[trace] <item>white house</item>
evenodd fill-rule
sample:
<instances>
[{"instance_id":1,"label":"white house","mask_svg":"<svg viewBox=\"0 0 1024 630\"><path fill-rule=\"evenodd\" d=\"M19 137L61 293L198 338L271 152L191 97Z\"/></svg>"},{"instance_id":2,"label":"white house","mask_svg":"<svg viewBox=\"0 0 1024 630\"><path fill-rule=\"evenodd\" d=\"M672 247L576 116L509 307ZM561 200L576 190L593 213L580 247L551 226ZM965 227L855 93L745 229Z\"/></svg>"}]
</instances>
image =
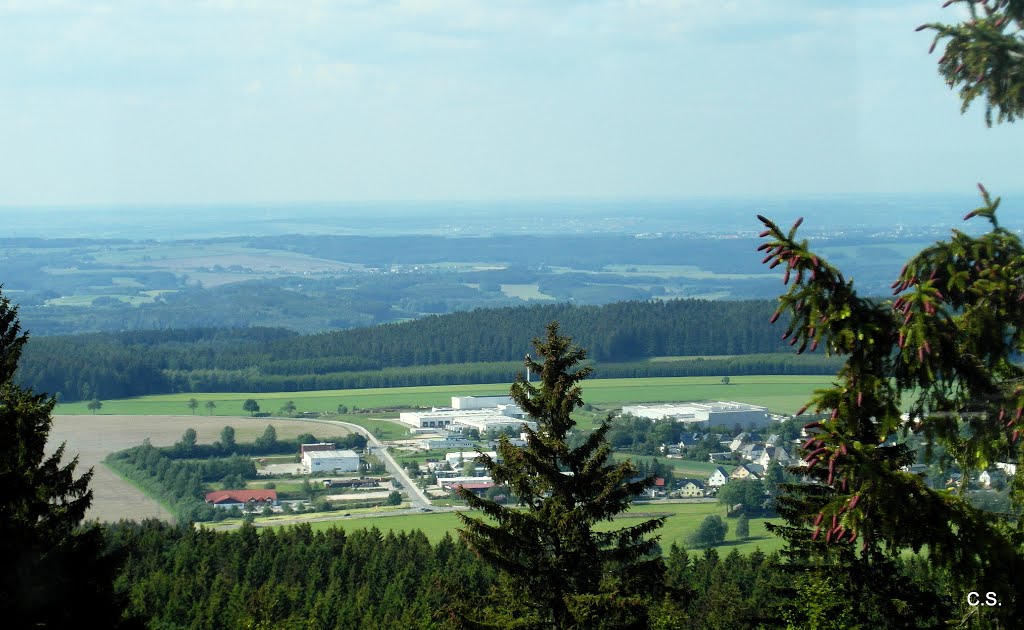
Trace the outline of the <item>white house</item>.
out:
<instances>
[{"instance_id":1,"label":"white house","mask_svg":"<svg viewBox=\"0 0 1024 630\"><path fill-rule=\"evenodd\" d=\"M781 447L771 446L767 446L764 450L760 457L752 461L767 470L772 463L778 463L784 465L788 465L791 459L789 453Z\"/></svg>"},{"instance_id":2,"label":"white house","mask_svg":"<svg viewBox=\"0 0 1024 630\"><path fill-rule=\"evenodd\" d=\"M707 483L708 487L716 490L727 483L729 480L729 476L727 472L723 467L719 466L712 473L709 477Z\"/></svg>"},{"instance_id":3,"label":"white house","mask_svg":"<svg viewBox=\"0 0 1024 630\"><path fill-rule=\"evenodd\" d=\"M359 468L360 459L358 454L351 450L307 451L302 456L303 465L308 473L325 472L356 472Z\"/></svg>"}]
</instances>

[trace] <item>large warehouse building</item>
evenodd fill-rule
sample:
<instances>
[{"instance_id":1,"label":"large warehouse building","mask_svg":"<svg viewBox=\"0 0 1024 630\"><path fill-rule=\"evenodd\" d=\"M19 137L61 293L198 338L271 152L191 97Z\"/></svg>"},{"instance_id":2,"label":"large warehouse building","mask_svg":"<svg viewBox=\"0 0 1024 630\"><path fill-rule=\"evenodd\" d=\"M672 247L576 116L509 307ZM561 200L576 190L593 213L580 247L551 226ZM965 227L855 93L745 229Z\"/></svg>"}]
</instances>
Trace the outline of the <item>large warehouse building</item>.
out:
<instances>
[{"instance_id":1,"label":"large warehouse building","mask_svg":"<svg viewBox=\"0 0 1024 630\"><path fill-rule=\"evenodd\" d=\"M308 473L327 472L355 472L359 470L360 459L358 454L351 450L320 450L316 451L306 450L301 459Z\"/></svg>"},{"instance_id":2,"label":"large warehouse building","mask_svg":"<svg viewBox=\"0 0 1024 630\"><path fill-rule=\"evenodd\" d=\"M745 428L753 427L758 428L766 426L770 423L768 408L739 402L720 402L688 403L671 403L624 406L621 413L654 420L666 419L704 427L725 426L730 428L738 424Z\"/></svg>"},{"instance_id":3,"label":"large warehouse building","mask_svg":"<svg viewBox=\"0 0 1024 630\"><path fill-rule=\"evenodd\" d=\"M525 424L536 430L536 422L523 420L525 413L507 396L479 397L468 396L464 397L452 397L452 406L447 408L434 408L430 411L420 412L402 412L399 420L416 430L428 429L443 429L456 430L473 428L483 432L491 428L519 427Z\"/></svg>"}]
</instances>

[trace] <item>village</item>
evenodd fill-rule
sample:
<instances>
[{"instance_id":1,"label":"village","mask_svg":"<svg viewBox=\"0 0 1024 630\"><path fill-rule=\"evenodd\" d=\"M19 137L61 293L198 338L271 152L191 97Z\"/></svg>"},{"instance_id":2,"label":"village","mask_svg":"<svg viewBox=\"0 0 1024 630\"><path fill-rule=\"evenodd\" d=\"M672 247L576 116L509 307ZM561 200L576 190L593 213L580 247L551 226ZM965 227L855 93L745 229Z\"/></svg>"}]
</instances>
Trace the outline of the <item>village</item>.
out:
<instances>
[{"instance_id":1,"label":"village","mask_svg":"<svg viewBox=\"0 0 1024 630\"><path fill-rule=\"evenodd\" d=\"M521 432L524 426L536 431L536 426L508 396L452 396L451 406L401 412L397 420L409 430L406 438L380 443L367 431L368 447L362 454L351 449L339 450L333 442L301 443L297 457L257 458L259 479L243 488L227 488L206 493L206 504L247 513L269 514L340 510L369 505L403 506L421 511L460 506L459 489L500 501L509 500L508 491L496 484L478 458L482 454L498 460L497 443L503 434L513 446L525 446L527 434ZM743 403L715 402L623 406L619 416L651 423L675 423L684 428L677 443L659 445L658 452L664 462L679 459L695 448L712 443L717 447L704 460L714 465L702 475L676 475L671 464L643 470L654 477L654 484L636 500L713 500L718 490L733 479L764 480L773 465L781 469L798 463L790 454L794 446L773 430L785 419L771 414L763 407ZM727 432L726 427L747 430Z\"/></svg>"},{"instance_id":2,"label":"village","mask_svg":"<svg viewBox=\"0 0 1024 630\"><path fill-rule=\"evenodd\" d=\"M258 479L243 486L206 492L205 504L230 510L232 515L340 512L346 518L355 509L371 507L427 512L465 507L458 493L461 489L500 502L513 500L507 489L495 483L478 457L482 454L500 462L497 446L502 435L514 446L525 446L527 437L522 427L538 428L508 396L452 396L450 406L400 412L396 421L408 430L408 437L381 442L366 430L366 449L339 449L334 442L300 443L297 455L256 458ZM794 479L790 469L807 465L793 455L809 435L802 425L807 419L771 414L766 407L736 402L716 401L626 405L617 410L616 423L667 424L677 428L675 442L658 444L654 453L631 456L642 474L653 477L653 483L636 501L715 501L721 488L736 480L756 481L767 500L780 483ZM997 462L989 469L976 473L964 487L977 492L1001 490L1016 471L1013 464ZM905 470L927 476L933 486L961 491L961 473L954 471L937 471L916 463ZM631 452L627 449L618 449L617 455Z\"/></svg>"}]
</instances>

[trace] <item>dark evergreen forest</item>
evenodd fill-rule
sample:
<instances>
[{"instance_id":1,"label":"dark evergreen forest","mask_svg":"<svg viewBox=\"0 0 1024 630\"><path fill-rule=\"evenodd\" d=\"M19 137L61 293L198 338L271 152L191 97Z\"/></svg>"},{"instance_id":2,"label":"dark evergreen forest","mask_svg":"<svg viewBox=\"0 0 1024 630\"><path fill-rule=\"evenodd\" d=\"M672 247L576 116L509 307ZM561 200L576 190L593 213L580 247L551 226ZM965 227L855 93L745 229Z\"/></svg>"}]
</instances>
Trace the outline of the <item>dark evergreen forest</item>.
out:
<instances>
[{"instance_id":1,"label":"dark evergreen forest","mask_svg":"<svg viewBox=\"0 0 1024 630\"><path fill-rule=\"evenodd\" d=\"M401 628L450 627L450 612L461 600L490 592L498 580L495 570L476 556L461 541L447 536L433 546L422 532L384 533L375 528L348 531L336 528L314 532L308 524L259 532L250 525L228 534L153 521L107 525L105 529L110 551L126 560L116 586L130 602L126 615L152 628ZM778 555L725 553L712 548L693 554L674 546L665 559L665 586L652 589L647 601L652 623L659 627L739 630L744 628L780 627L796 615L790 611L792 593L805 587L801 578L785 570ZM929 627L949 613L947 600L934 596L931 609L913 605L893 619L881 619L866 610L859 620L866 627ZM944 585L926 582L921 561L911 559L897 563L895 579L903 580L903 589L934 593ZM832 611L826 607L821 612L827 617Z\"/></svg>"},{"instance_id":2,"label":"dark evergreen forest","mask_svg":"<svg viewBox=\"0 0 1024 630\"><path fill-rule=\"evenodd\" d=\"M589 349L599 377L675 376L768 373L832 373L837 365L820 356L770 355L790 349L766 323L775 309L775 301L713 301L685 300L624 302L601 306L562 304L483 309L428 317L414 321L312 335L271 328L157 330L30 338L18 374L20 382L37 390L56 393L65 401L178 392L231 391L297 391L342 388L456 384L511 381L536 332L555 319L580 344ZM650 362L649 357L665 357L706 357Z\"/></svg>"}]
</instances>

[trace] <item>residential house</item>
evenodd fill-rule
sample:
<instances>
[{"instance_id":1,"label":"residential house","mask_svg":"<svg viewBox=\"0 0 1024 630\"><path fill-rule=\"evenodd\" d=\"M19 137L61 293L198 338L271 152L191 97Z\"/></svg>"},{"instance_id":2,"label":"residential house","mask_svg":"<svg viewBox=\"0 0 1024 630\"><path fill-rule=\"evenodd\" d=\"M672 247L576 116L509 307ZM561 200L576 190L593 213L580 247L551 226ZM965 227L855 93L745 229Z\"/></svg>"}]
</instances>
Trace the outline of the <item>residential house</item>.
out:
<instances>
[{"instance_id":1,"label":"residential house","mask_svg":"<svg viewBox=\"0 0 1024 630\"><path fill-rule=\"evenodd\" d=\"M705 496L706 492L706 486L704 482L696 479L683 479L679 494L684 498L701 498Z\"/></svg>"},{"instance_id":2,"label":"residential house","mask_svg":"<svg viewBox=\"0 0 1024 630\"><path fill-rule=\"evenodd\" d=\"M667 495L666 488L666 482L664 478L660 477L655 477L653 486L646 490L647 495L651 498L665 497Z\"/></svg>"},{"instance_id":3,"label":"residential house","mask_svg":"<svg viewBox=\"0 0 1024 630\"><path fill-rule=\"evenodd\" d=\"M680 440L677 446L682 450L698 445L703 441L704 437L701 433L692 432L690 433L685 433L680 436Z\"/></svg>"},{"instance_id":4,"label":"residential house","mask_svg":"<svg viewBox=\"0 0 1024 630\"><path fill-rule=\"evenodd\" d=\"M784 448L776 446L766 446L760 456L750 461L761 466L766 470L772 463L778 463L784 466L789 465L791 458L789 454Z\"/></svg>"},{"instance_id":5,"label":"residential house","mask_svg":"<svg viewBox=\"0 0 1024 630\"><path fill-rule=\"evenodd\" d=\"M760 459L764 452L764 444L759 442L745 444L735 452L742 460L753 461Z\"/></svg>"},{"instance_id":6,"label":"residential house","mask_svg":"<svg viewBox=\"0 0 1024 630\"><path fill-rule=\"evenodd\" d=\"M733 461L735 456L731 451L725 452L709 453L709 461L712 463L716 463L724 461Z\"/></svg>"},{"instance_id":7,"label":"residential house","mask_svg":"<svg viewBox=\"0 0 1024 630\"><path fill-rule=\"evenodd\" d=\"M734 469L729 475L730 480L737 479L749 479L758 480L763 478L764 474L764 468L757 464L741 464Z\"/></svg>"},{"instance_id":8,"label":"residential house","mask_svg":"<svg viewBox=\"0 0 1024 630\"><path fill-rule=\"evenodd\" d=\"M729 475L723 467L719 466L712 472L707 481L707 486L714 490L716 490L727 483L729 480Z\"/></svg>"},{"instance_id":9,"label":"residential house","mask_svg":"<svg viewBox=\"0 0 1024 630\"><path fill-rule=\"evenodd\" d=\"M732 439L729 444L729 450L734 452L739 450L744 446L756 441L752 439L752 434L748 432L741 432Z\"/></svg>"}]
</instances>

